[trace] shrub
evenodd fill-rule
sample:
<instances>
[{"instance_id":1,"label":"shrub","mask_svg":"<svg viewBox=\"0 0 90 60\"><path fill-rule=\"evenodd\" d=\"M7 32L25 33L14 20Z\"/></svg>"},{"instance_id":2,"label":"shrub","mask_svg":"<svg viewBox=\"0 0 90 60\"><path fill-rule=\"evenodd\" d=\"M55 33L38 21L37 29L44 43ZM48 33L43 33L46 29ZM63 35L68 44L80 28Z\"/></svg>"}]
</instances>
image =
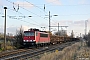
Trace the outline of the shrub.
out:
<instances>
[{"instance_id":1,"label":"shrub","mask_svg":"<svg viewBox=\"0 0 90 60\"><path fill-rule=\"evenodd\" d=\"M83 54L83 58L90 58L90 48L86 47L83 45L81 47L81 43L76 43L71 46L65 48L61 51L58 52L54 52L50 54L46 54L41 57L40 60L78 60ZM79 57L79 58L78 59L78 57Z\"/></svg>"}]
</instances>

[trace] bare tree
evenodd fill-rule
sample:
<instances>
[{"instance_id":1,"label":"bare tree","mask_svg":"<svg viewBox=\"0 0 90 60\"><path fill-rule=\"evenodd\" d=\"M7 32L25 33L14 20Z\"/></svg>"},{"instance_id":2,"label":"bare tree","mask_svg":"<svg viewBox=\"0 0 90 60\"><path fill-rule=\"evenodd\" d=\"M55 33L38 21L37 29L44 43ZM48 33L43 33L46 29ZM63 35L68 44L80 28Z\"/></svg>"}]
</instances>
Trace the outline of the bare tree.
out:
<instances>
[{"instance_id":1,"label":"bare tree","mask_svg":"<svg viewBox=\"0 0 90 60\"><path fill-rule=\"evenodd\" d=\"M88 42L87 44L90 48L90 30L87 36L87 38Z\"/></svg>"},{"instance_id":2,"label":"bare tree","mask_svg":"<svg viewBox=\"0 0 90 60\"><path fill-rule=\"evenodd\" d=\"M88 46L90 47L90 30L86 36L85 34L83 38L86 40Z\"/></svg>"},{"instance_id":3,"label":"bare tree","mask_svg":"<svg viewBox=\"0 0 90 60\"><path fill-rule=\"evenodd\" d=\"M72 39L74 37L74 33L72 29L71 35Z\"/></svg>"},{"instance_id":4,"label":"bare tree","mask_svg":"<svg viewBox=\"0 0 90 60\"><path fill-rule=\"evenodd\" d=\"M16 43L16 47L19 48L23 47L23 32L22 25L19 30L16 31L16 37L15 35Z\"/></svg>"}]
</instances>

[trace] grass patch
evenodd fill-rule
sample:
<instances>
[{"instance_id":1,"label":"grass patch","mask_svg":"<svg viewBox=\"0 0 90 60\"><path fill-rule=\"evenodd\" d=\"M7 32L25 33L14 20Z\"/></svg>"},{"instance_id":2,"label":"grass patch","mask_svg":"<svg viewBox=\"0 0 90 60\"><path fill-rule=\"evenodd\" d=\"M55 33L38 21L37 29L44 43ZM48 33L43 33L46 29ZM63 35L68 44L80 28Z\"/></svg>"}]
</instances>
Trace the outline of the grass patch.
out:
<instances>
[{"instance_id":1,"label":"grass patch","mask_svg":"<svg viewBox=\"0 0 90 60\"><path fill-rule=\"evenodd\" d=\"M43 55L40 59L41 60L79 60L81 58L88 58L90 60L90 48L89 48L85 46L85 42L84 41L81 46L81 43L82 42L78 42L76 43L71 46L65 48L61 51L57 52L54 52L50 54Z\"/></svg>"},{"instance_id":2,"label":"grass patch","mask_svg":"<svg viewBox=\"0 0 90 60\"><path fill-rule=\"evenodd\" d=\"M15 46L12 46L10 41L9 40L6 44L6 50L14 50L15 48ZM1 52L5 50L4 47L4 43L0 43L1 47L0 45L0 50Z\"/></svg>"}]
</instances>

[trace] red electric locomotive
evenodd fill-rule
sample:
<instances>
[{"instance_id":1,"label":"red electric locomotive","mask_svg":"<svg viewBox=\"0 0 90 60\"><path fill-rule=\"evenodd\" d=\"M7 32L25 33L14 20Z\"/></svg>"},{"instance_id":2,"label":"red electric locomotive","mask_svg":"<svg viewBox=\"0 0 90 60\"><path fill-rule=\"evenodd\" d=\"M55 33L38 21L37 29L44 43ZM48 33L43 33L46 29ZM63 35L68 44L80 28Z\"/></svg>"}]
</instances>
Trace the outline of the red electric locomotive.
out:
<instances>
[{"instance_id":1,"label":"red electric locomotive","mask_svg":"<svg viewBox=\"0 0 90 60\"><path fill-rule=\"evenodd\" d=\"M49 33L48 33L44 31L39 31L39 29L29 29L28 31L24 31L23 44L25 46L40 45L45 44L49 44L50 42L50 38Z\"/></svg>"}]
</instances>

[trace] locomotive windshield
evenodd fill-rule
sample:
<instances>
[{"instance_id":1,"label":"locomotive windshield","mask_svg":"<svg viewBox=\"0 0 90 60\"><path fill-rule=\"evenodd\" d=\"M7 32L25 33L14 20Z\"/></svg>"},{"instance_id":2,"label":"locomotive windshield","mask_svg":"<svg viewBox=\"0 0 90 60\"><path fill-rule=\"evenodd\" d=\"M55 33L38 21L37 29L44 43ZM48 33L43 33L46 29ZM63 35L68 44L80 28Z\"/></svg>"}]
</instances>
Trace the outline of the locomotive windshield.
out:
<instances>
[{"instance_id":1,"label":"locomotive windshield","mask_svg":"<svg viewBox=\"0 0 90 60\"><path fill-rule=\"evenodd\" d=\"M24 36L35 36L35 33L33 32L24 32Z\"/></svg>"}]
</instances>

